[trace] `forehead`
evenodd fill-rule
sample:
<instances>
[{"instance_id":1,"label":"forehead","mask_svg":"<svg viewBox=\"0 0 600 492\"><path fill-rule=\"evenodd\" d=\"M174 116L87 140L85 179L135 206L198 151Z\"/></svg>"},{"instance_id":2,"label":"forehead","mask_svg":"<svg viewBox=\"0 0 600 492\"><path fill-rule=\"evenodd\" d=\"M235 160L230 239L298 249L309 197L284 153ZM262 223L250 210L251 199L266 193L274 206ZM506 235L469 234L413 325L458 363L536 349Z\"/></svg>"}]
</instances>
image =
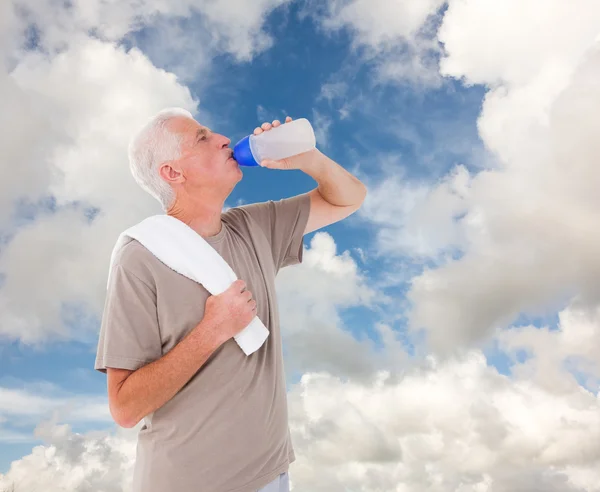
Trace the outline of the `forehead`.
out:
<instances>
[{"instance_id":1,"label":"forehead","mask_svg":"<svg viewBox=\"0 0 600 492\"><path fill-rule=\"evenodd\" d=\"M195 136L200 132L210 131L208 128L202 125L193 119L181 116L177 116L170 119L168 125L172 131L186 135L190 135Z\"/></svg>"}]
</instances>

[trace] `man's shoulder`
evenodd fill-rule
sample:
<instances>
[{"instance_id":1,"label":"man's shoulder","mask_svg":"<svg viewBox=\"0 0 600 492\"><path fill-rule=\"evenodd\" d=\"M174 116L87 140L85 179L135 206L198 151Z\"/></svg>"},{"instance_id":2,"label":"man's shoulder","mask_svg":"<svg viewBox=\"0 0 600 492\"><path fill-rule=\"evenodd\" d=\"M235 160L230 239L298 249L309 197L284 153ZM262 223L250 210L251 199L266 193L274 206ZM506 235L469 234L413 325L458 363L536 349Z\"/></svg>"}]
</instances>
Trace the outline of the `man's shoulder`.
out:
<instances>
[{"instance_id":1,"label":"man's shoulder","mask_svg":"<svg viewBox=\"0 0 600 492\"><path fill-rule=\"evenodd\" d=\"M274 200L265 200L267 201L262 201L250 203L245 203L241 204L231 207L224 211L222 215L226 216L229 215L247 214L252 212L254 209L268 207Z\"/></svg>"},{"instance_id":2,"label":"man's shoulder","mask_svg":"<svg viewBox=\"0 0 600 492\"><path fill-rule=\"evenodd\" d=\"M257 202L237 205L226 210L222 215L223 220L231 224L242 224L248 227L252 226L254 221L266 213L268 213L269 206L271 201L267 201L265 202Z\"/></svg>"},{"instance_id":3,"label":"man's shoulder","mask_svg":"<svg viewBox=\"0 0 600 492\"><path fill-rule=\"evenodd\" d=\"M252 203L239 205L229 209L222 215L226 221L232 224L238 222L242 222L248 227L259 227L271 234L273 227L287 227L287 223L294 222L298 215L310 210L310 193L303 193L293 196L275 200L271 199Z\"/></svg>"},{"instance_id":4,"label":"man's shoulder","mask_svg":"<svg viewBox=\"0 0 600 492\"><path fill-rule=\"evenodd\" d=\"M136 276L141 280L148 282L152 282L154 276L152 272L154 265L159 261L148 249L135 239L131 239L129 242L122 246L116 254L113 263L114 267L119 266L128 272Z\"/></svg>"}]
</instances>

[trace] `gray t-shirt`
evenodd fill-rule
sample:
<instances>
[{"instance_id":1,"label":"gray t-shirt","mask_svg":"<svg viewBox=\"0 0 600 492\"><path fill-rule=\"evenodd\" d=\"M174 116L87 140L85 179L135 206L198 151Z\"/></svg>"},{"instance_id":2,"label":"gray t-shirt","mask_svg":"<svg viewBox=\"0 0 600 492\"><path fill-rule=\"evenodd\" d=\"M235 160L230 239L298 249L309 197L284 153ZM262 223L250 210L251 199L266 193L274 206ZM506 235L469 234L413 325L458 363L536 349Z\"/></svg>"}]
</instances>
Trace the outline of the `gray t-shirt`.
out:
<instances>
[{"instance_id":1,"label":"gray t-shirt","mask_svg":"<svg viewBox=\"0 0 600 492\"><path fill-rule=\"evenodd\" d=\"M262 347L250 356L245 355L233 338L224 343L174 397L146 418L139 433L133 483L133 492L254 492L287 470L295 458L288 425L287 400L275 278L279 268L302 262L303 236L310 209L310 198L308 194L233 208L222 214L221 233L205 239L245 282L257 303L257 314L271 333ZM122 248L115 259L102 320L95 369L105 373L107 367L135 370L163 356L188 334L202 320L205 303L210 294L203 286L175 272L162 263L137 241L132 241Z\"/></svg>"}]
</instances>

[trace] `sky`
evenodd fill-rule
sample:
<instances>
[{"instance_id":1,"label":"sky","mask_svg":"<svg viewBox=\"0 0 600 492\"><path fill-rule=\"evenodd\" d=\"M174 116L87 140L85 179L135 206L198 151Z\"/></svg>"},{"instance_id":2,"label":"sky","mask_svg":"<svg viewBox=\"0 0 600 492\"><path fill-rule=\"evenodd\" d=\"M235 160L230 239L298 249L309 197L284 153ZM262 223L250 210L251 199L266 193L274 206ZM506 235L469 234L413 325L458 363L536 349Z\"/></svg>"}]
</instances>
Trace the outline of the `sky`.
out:
<instances>
[{"instance_id":1,"label":"sky","mask_svg":"<svg viewBox=\"0 0 600 492\"><path fill-rule=\"evenodd\" d=\"M289 470L293 492L436 492L600 492L600 231L596 223L600 213L600 137L600 4L595 0L256 0L158 0L106 2L101 0L8 0L0 3L0 218L0 491L33 492L51 484L55 492L129 492L139 426L126 430L114 425L108 410L105 376L93 369L111 250L120 232L151 214L162 213L159 203L139 188L129 173L126 150L130 136L155 112L172 105L190 110L197 120L236 142L266 120L306 117L315 127L318 148L368 185L368 197L360 210L345 220L305 236L304 263L283 269L277 277L291 432L297 458ZM302 194L317 186L304 172L249 168L226 202L226 208Z\"/></svg>"}]
</instances>

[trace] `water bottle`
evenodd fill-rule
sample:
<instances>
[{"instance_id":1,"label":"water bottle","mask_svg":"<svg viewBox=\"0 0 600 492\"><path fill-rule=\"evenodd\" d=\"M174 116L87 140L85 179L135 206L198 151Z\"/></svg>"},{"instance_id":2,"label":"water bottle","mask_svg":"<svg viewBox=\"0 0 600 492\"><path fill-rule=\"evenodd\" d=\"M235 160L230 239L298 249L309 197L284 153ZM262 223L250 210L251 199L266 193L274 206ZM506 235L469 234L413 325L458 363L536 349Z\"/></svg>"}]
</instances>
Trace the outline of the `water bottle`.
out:
<instances>
[{"instance_id":1,"label":"water bottle","mask_svg":"<svg viewBox=\"0 0 600 492\"><path fill-rule=\"evenodd\" d=\"M258 135L249 135L240 140L234 147L234 158L241 166L259 166L261 161L266 159L279 160L312 150L316 145L316 138L310 122L304 117L273 128Z\"/></svg>"}]
</instances>

